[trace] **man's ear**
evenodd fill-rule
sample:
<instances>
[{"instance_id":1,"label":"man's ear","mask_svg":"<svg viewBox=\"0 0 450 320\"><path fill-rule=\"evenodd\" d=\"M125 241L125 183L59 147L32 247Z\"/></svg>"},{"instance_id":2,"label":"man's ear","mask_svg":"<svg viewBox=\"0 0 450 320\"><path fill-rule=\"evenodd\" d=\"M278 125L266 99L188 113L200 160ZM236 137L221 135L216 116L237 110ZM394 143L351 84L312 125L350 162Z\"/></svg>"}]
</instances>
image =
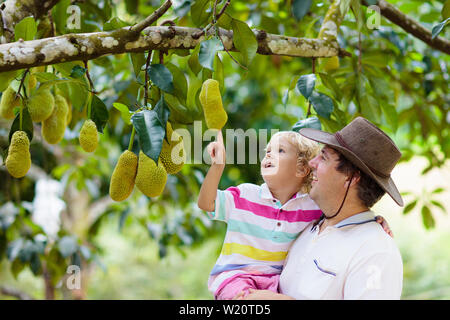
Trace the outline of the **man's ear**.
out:
<instances>
[{"instance_id":1,"label":"man's ear","mask_svg":"<svg viewBox=\"0 0 450 320\"><path fill-rule=\"evenodd\" d=\"M346 182L345 185L347 187L350 180L351 178L351 187L356 186L357 183L359 183L361 177L360 172L361 171L356 171L358 172L355 172L351 175L347 176Z\"/></svg>"}]
</instances>

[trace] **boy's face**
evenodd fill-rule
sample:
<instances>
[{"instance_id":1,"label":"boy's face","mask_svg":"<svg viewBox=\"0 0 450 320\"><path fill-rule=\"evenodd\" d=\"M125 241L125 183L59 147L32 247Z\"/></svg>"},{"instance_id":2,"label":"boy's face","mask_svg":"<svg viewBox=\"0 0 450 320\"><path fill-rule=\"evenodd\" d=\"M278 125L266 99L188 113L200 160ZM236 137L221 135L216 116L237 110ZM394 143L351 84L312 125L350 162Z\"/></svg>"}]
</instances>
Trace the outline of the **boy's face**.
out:
<instances>
[{"instance_id":1,"label":"boy's face","mask_svg":"<svg viewBox=\"0 0 450 320\"><path fill-rule=\"evenodd\" d=\"M261 174L266 182L278 185L282 185L290 182L290 181L294 182L294 179L298 170L297 161L298 157L296 149L284 136L274 136L269 142L266 148L266 152L265 156L261 162Z\"/></svg>"}]
</instances>

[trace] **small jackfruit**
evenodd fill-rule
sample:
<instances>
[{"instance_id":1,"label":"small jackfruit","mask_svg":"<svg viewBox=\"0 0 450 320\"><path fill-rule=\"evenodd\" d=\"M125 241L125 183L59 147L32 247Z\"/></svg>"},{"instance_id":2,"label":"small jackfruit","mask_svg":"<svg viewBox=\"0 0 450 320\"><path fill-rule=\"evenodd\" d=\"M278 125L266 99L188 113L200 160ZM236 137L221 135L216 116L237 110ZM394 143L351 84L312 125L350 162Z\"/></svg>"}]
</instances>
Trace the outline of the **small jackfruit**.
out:
<instances>
[{"instance_id":1,"label":"small jackfruit","mask_svg":"<svg viewBox=\"0 0 450 320\"><path fill-rule=\"evenodd\" d=\"M336 56L335 56L328 58L324 58L320 59L319 63L324 71L327 72L337 69L340 67L339 58Z\"/></svg>"},{"instance_id":2,"label":"small jackfruit","mask_svg":"<svg viewBox=\"0 0 450 320\"><path fill-rule=\"evenodd\" d=\"M203 83L199 98L202 105L206 122L207 127L211 129L221 129L226 123L228 119L227 113L225 111L222 104L222 100L219 87L219 82L213 79L208 79Z\"/></svg>"},{"instance_id":3,"label":"small jackfruit","mask_svg":"<svg viewBox=\"0 0 450 320\"><path fill-rule=\"evenodd\" d=\"M51 115L46 120L42 122L42 134L44 139L50 144L57 144L63 139L66 127L68 108L67 102L63 96L57 94L55 97L55 106L53 111Z\"/></svg>"},{"instance_id":4,"label":"small jackfruit","mask_svg":"<svg viewBox=\"0 0 450 320\"><path fill-rule=\"evenodd\" d=\"M21 105L20 97L16 97L16 93L9 85L8 87L3 93L0 103L0 112L2 116L3 117L7 119L14 119L15 116L13 110L17 107Z\"/></svg>"},{"instance_id":5,"label":"small jackfruit","mask_svg":"<svg viewBox=\"0 0 450 320\"><path fill-rule=\"evenodd\" d=\"M181 170L185 162L185 155L184 146L182 138L178 133L174 132L170 123L168 122L166 127L166 131L167 139L169 142L168 144L165 138L163 141L163 144L160 155L160 159L164 166L168 174L175 174Z\"/></svg>"},{"instance_id":6,"label":"small jackfruit","mask_svg":"<svg viewBox=\"0 0 450 320\"><path fill-rule=\"evenodd\" d=\"M30 144L27 134L23 131L15 131L12 137L10 146L8 151L8 155L5 162L6 167L8 171L12 176L16 178L20 178L26 175L31 166L31 155L29 150Z\"/></svg>"},{"instance_id":7,"label":"small jackfruit","mask_svg":"<svg viewBox=\"0 0 450 320\"><path fill-rule=\"evenodd\" d=\"M95 122L90 119L89 119L84 122L84 123L80 131L79 140L79 142L84 151L89 152L94 152L96 149L98 145L98 135L97 128Z\"/></svg>"},{"instance_id":8,"label":"small jackfruit","mask_svg":"<svg viewBox=\"0 0 450 320\"><path fill-rule=\"evenodd\" d=\"M110 186L109 193L111 198L115 201L122 201L126 199L132 192L135 184L135 180L137 172L138 164L138 156L131 151L127 150L122 153L112 174L110 182Z\"/></svg>"},{"instance_id":9,"label":"small jackfruit","mask_svg":"<svg viewBox=\"0 0 450 320\"><path fill-rule=\"evenodd\" d=\"M49 89L45 89L41 90L38 89L36 93L32 96L29 101L28 108L31 118L33 122L41 122L49 118L52 114L54 110L55 104L55 99Z\"/></svg>"},{"instance_id":10,"label":"small jackfruit","mask_svg":"<svg viewBox=\"0 0 450 320\"><path fill-rule=\"evenodd\" d=\"M163 192L165 185L167 181L167 173L160 159L158 161L158 167L153 160L140 151L139 158L139 163L136 178L136 185L140 191L144 194L149 197L154 197L159 196Z\"/></svg>"}]
</instances>

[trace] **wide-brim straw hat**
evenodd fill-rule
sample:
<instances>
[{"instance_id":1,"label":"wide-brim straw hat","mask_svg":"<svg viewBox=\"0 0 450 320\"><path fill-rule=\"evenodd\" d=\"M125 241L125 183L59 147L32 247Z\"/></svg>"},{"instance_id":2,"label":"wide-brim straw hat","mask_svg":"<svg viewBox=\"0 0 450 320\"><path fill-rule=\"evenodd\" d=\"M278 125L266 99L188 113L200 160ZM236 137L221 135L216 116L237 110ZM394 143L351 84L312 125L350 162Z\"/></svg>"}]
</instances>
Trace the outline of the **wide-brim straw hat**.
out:
<instances>
[{"instance_id":1,"label":"wide-brim straw hat","mask_svg":"<svg viewBox=\"0 0 450 320\"><path fill-rule=\"evenodd\" d=\"M400 206L404 205L403 200L394 182L391 177L391 173L402 154L390 137L386 135L383 131L363 117L357 117L341 130L333 134L319 130L310 128L304 128L298 131L301 134L310 139L327 145L340 152L347 159L377 182L382 189L388 193L395 202Z\"/></svg>"}]
</instances>

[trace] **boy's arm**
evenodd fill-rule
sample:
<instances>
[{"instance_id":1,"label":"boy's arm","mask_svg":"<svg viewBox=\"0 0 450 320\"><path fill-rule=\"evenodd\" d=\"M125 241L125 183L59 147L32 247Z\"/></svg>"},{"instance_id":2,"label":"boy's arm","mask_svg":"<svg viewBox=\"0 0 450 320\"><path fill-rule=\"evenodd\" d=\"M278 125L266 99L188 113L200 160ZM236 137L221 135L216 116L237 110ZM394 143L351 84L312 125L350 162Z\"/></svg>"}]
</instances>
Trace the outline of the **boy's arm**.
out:
<instances>
[{"instance_id":1,"label":"boy's arm","mask_svg":"<svg viewBox=\"0 0 450 320\"><path fill-rule=\"evenodd\" d=\"M223 139L221 131L219 129L216 141L212 142L208 145L207 149L211 158L211 166L202 184L199 195L198 202L198 207L203 210L211 212L215 210L215 201L220 180L225 167L225 148L223 143Z\"/></svg>"}]
</instances>

